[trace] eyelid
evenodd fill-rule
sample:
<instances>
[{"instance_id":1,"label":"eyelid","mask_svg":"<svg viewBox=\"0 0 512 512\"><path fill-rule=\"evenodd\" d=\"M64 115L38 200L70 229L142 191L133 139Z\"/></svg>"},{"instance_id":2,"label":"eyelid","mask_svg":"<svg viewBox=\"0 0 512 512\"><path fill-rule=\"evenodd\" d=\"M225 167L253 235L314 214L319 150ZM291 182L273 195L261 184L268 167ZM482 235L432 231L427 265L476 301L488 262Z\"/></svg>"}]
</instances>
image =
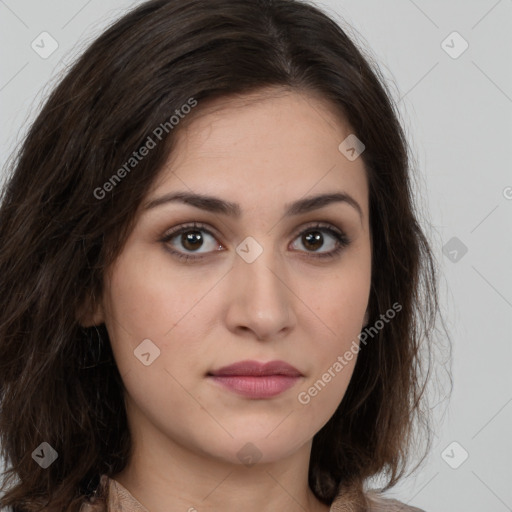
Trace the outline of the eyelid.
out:
<instances>
[{"instance_id":1,"label":"eyelid","mask_svg":"<svg viewBox=\"0 0 512 512\"><path fill-rule=\"evenodd\" d=\"M295 251L293 252L304 253L310 257L318 259L325 258L325 259L334 258L338 253L351 244L352 240L347 235L345 231L339 228L329 221L313 221L302 226L294 232L292 241L305 232L310 231L316 228L319 230L329 233L336 239L337 245L336 249L326 252L315 253L314 251ZM203 231L215 238L219 246L223 247L223 244L218 241L219 236L215 234L216 230L210 226L201 222L194 221L192 222L183 224L168 230L160 237L160 242L167 243L173 238L178 235L195 229L199 231ZM210 251L206 253L187 253L168 248L169 251L181 259L198 261L203 259L217 251Z\"/></svg>"},{"instance_id":2,"label":"eyelid","mask_svg":"<svg viewBox=\"0 0 512 512\"><path fill-rule=\"evenodd\" d=\"M296 231L294 236L297 236L303 233L304 231L316 228L323 229L331 230L341 235L346 237L345 231L339 228L329 221L313 221L302 226Z\"/></svg>"},{"instance_id":3,"label":"eyelid","mask_svg":"<svg viewBox=\"0 0 512 512\"><path fill-rule=\"evenodd\" d=\"M215 230L210 226L196 221L190 223L186 223L170 229L165 232L161 237L161 241L167 241L171 238L181 233L186 231L190 231L195 229L204 231L208 233L216 238L220 237L215 234Z\"/></svg>"},{"instance_id":4,"label":"eyelid","mask_svg":"<svg viewBox=\"0 0 512 512\"><path fill-rule=\"evenodd\" d=\"M192 222L183 224L168 230L162 235L161 240L167 239L186 230L199 229L207 232L216 238L220 238L220 236L214 228L207 224L197 221L192 221ZM313 221L302 226L293 232L293 236L297 236L301 234L307 229L318 228L332 229L334 231L348 239L345 231L337 227L330 221Z\"/></svg>"}]
</instances>

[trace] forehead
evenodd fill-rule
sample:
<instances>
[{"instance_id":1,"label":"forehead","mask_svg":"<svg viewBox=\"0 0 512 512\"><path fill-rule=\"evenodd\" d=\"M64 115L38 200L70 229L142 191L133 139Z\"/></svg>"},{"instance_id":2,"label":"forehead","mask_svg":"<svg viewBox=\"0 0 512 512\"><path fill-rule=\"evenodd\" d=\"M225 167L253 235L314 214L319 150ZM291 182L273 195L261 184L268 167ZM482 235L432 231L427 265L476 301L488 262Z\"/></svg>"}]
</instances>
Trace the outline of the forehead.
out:
<instances>
[{"instance_id":1,"label":"forehead","mask_svg":"<svg viewBox=\"0 0 512 512\"><path fill-rule=\"evenodd\" d=\"M339 109L321 97L308 93L277 89L247 95L218 99L196 107L194 114L175 134L173 150L152 189L161 192L178 189L218 195L228 198L239 197L242 204L246 198L248 207L272 201L284 202L317 192L342 190L356 197L361 206L366 209L367 186L366 173L362 157L350 162L339 150L340 143L353 132Z\"/></svg>"}]
</instances>

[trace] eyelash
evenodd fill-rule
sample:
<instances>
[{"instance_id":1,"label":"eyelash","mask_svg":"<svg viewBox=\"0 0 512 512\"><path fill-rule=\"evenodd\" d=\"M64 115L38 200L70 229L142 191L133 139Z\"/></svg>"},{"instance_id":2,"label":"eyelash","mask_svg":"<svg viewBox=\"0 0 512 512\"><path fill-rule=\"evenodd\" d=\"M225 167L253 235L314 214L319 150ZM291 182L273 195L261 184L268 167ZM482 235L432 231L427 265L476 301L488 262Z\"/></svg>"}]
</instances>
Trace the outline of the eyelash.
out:
<instances>
[{"instance_id":1,"label":"eyelash","mask_svg":"<svg viewBox=\"0 0 512 512\"><path fill-rule=\"evenodd\" d=\"M318 223L314 225L309 226L299 233L295 238L299 237L306 233L314 231L318 231L332 235L337 240L337 247L328 253L318 253L310 252L311 257L319 259L332 259L339 255L339 253L351 243L351 241L346 234L325 224ZM203 231L215 238L215 236L205 225L195 222L194 223L177 228L165 234L160 241L166 244L175 237L181 234L191 231ZM167 250L180 260L185 261L196 261L201 260L207 255L195 256L177 251L167 246Z\"/></svg>"}]
</instances>

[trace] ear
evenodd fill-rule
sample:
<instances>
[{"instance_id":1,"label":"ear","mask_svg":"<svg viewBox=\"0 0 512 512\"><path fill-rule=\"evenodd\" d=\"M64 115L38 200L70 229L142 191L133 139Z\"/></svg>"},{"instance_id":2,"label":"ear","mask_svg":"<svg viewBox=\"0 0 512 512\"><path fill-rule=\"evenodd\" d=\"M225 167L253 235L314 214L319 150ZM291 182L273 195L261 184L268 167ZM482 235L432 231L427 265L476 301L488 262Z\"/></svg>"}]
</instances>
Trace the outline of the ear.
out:
<instances>
[{"instance_id":1,"label":"ear","mask_svg":"<svg viewBox=\"0 0 512 512\"><path fill-rule=\"evenodd\" d=\"M77 312L76 316L77 320L82 327L90 327L95 325L99 325L104 323L105 318L103 306L102 302L97 300L94 294L90 294L84 301Z\"/></svg>"}]
</instances>

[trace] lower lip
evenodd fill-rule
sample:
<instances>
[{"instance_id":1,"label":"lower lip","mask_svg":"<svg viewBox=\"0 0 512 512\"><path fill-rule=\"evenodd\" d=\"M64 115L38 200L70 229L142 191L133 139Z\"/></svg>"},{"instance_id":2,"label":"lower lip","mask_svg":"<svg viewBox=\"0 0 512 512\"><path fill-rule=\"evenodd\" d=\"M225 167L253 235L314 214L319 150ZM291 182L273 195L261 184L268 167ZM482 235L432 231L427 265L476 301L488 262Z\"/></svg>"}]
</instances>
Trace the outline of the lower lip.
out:
<instances>
[{"instance_id":1,"label":"lower lip","mask_svg":"<svg viewBox=\"0 0 512 512\"><path fill-rule=\"evenodd\" d=\"M290 388L298 381L300 377L296 377L281 375L270 375L266 376L210 376L210 378L227 388L241 395L251 398L267 398L279 395L286 390Z\"/></svg>"}]
</instances>

